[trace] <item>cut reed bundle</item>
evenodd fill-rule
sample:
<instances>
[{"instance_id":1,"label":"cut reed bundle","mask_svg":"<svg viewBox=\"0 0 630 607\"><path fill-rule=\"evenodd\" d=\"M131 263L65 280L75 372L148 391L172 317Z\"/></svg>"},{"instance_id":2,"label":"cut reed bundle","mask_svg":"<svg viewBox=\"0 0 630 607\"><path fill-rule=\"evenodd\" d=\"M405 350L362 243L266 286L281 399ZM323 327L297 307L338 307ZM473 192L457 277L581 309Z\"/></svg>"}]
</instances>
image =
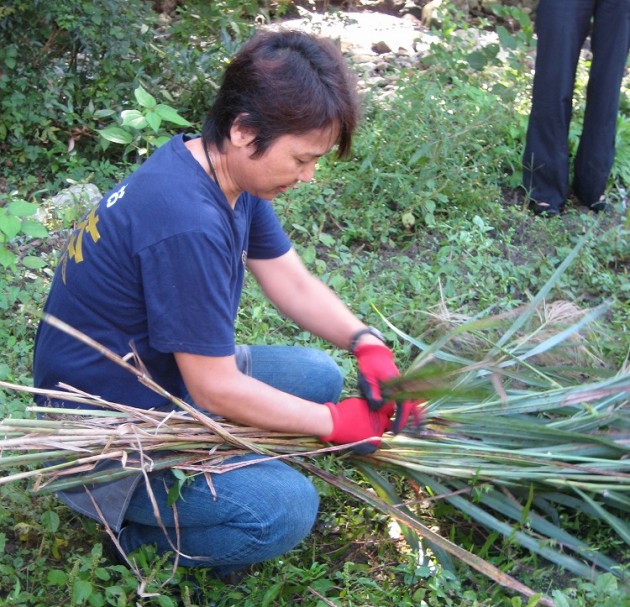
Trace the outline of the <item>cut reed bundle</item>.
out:
<instances>
[{"instance_id":1,"label":"cut reed bundle","mask_svg":"<svg viewBox=\"0 0 630 607\"><path fill-rule=\"evenodd\" d=\"M185 412L170 412L148 411L108 402L82 393L77 399L83 404L111 408L103 410L29 406L29 411L39 415L39 419L5 419L0 422L0 467L3 471L28 464L32 469L0 477L0 485L31 477L36 479L35 491L42 493L64 490L91 482L107 482L125 475L136 474L142 467L147 471L173 467L194 472L200 468L213 473L225 473L236 466L224 463L227 458L252 451L278 458L285 458L314 451L330 451L312 437L302 437L247 428L207 418L207 426ZM122 467L118 472L104 471L90 473L97 463L104 460L120 461ZM29 388L0 381L0 387L21 391L34 392ZM37 391L53 398L59 398L62 393L53 391ZM75 400L75 392L63 392L64 401ZM218 426L222 429L220 434L215 431Z\"/></svg>"}]
</instances>

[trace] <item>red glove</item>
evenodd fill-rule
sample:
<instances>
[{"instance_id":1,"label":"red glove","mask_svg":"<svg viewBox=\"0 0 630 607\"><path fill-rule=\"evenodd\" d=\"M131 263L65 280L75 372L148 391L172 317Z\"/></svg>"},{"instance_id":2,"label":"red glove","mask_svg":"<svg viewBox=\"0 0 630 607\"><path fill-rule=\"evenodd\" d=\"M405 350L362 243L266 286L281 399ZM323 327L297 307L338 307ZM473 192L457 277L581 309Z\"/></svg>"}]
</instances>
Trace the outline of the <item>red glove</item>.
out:
<instances>
[{"instance_id":1,"label":"red glove","mask_svg":"<svg viewBox=\"0 0 630 607\"><path fill-rule=\"evenodd\" d=\"M400 373L394 361L394 356L392 351L384 345L364 344L357 347L353 352L357 359L359 376L358 381L359 388L365 397L372 410L377 410L386 405L395 406L394 402L385 403L382 396L380 383L398 377ZM396 408L396 417L392 428L394 433L398 433L406 424L411 413L413 413L414 422L417 426L420 421L421 412L418 401L407 401Z\"/></svg>"},{"instance_id":2,"label":"red glove","mask_svg":"<svg viewBox=\"0 0 630 607\"><path fill-rule=\"evenodd\" d=\"M333 429L330 435L319 438L324 442L330 442L338 444L352 443L372 437L381 437L385 431L391 429L392 425L391 416L394 412L394 403L389 403L377 411L371 410L366 401L360 398L347 398L336 405L332 403L325 403L331 413L333 421ZM380 446L380 440L376 439L364 445L360 445L353 448L358 452L364 454L372 452Z\"/></svg>"},{"instance_id":3,"label":"red glove","mask_svg":"<svg viewBox=\"0 0 630 607\"><path fill-rule=\"evenodd\" d=\"M393 352L384 345L367 344L360 345L353 351L357 359L359 376L359 387L366 398L371 408L375 410L380 408L385 404L382 397L380 385L381 382L400 376L400 373L395 364Z\"/></svg>"}]
</instances>

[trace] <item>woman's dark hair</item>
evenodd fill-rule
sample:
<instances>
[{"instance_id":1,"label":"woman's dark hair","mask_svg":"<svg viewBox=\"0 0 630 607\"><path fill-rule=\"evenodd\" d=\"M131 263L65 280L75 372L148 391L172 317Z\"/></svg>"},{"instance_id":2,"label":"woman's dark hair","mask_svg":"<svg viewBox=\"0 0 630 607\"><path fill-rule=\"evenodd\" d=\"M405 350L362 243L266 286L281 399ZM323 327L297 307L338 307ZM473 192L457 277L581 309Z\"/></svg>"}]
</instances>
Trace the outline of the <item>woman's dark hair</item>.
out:
<instances>
[{"instance_id":1,"label":"woman's dark hair","mask_svg":"<svg viewBox=\"0 0 630 607\"><path fill-rule=\"evenodd\" d=\"M337 157L344 157L350 153L353 133L357 125L359 110L355 84L342 55L332 42L297 31L259 32L246 43L227 67L215 101L203 126L203 140L217 146L221 152L224 141L229 138L231 128L237 118L242 126L255 132L253 157L260 157L279 136L288 134L299 135L309 131L333 126L339 129L337 141Z\"/></svg>"}]
</instances>

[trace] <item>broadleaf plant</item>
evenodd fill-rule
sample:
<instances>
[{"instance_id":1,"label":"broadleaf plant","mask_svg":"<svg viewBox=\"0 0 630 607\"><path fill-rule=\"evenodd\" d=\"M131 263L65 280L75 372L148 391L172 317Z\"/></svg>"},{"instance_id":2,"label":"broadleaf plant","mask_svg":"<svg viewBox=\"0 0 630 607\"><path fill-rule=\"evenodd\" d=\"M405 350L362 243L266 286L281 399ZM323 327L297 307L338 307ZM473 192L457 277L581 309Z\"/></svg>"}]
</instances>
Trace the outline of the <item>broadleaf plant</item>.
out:
<instances>
[{"instance_id":1,"label":"broadleaf plant","mask_svg":"<svg viewBox=\"0 0 630 607\"><path fill-rule=\"evenodd\" d=\"M134 90L134 95L139 108L122 111L120 115L120 124L97 130L103 142L126 145L125 154L135 150L139 157L145 157L168 141L173 133L162 125L166 123L183 127L192 126L192 124L169 105L157 102L154 96L145 90L141 85Z\"/></svg>"}]
</instances>

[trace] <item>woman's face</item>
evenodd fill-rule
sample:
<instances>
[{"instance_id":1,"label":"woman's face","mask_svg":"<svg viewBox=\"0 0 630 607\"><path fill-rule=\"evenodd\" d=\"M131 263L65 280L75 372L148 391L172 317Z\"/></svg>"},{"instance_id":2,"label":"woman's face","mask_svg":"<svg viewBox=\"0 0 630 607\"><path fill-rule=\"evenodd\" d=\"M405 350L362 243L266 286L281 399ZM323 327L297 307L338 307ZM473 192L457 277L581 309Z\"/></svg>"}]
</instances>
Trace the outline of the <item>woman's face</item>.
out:
<instances>
[{"instance_id":1,"label":"woman's face","mask_svg":"<svg viewBox=\"0 0 630 607\"><path fill-rule=\"evenodd\" d=\"M236 172L235 176L241 189L262 198L270 200L301 182L309 182L313 177L317 160L331 149L338 136L337 128L329 128L313 130L300 135L283 135L274 140L262 156L252 159L254 148L252 144L253 136L250 136L248 144L239 148L238 163L233 165Z\"/></svg>"}]
</instances>

